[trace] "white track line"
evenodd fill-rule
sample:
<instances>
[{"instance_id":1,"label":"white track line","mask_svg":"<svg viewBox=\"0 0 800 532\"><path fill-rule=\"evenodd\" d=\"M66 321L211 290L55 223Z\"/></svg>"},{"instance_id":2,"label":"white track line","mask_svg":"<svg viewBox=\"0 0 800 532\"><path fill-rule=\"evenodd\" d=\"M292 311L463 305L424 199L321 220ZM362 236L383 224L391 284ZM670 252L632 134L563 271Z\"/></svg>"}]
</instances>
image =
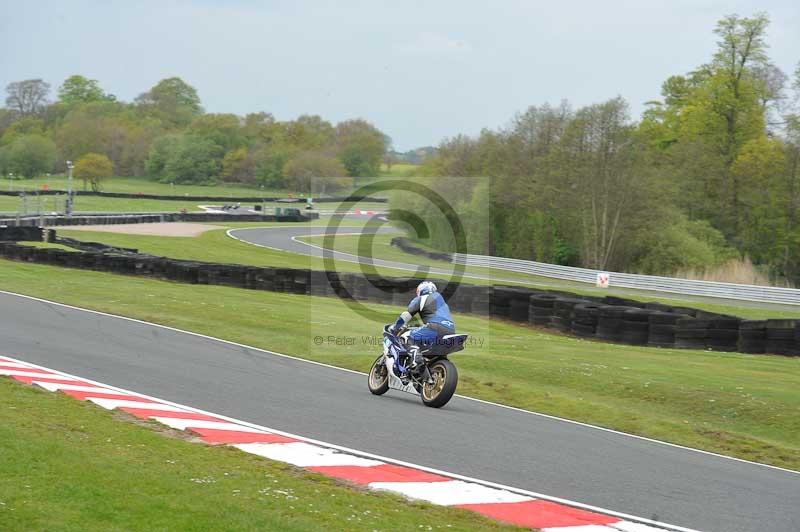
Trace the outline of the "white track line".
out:
<instances>
[{"instance_id":1,"label":"white track line","mask_svg":"<svg viewBox=\"0 0 800 532\"><path fill-rule=\"evenodd\" d=\"M265 432L284 436L366 458L412 468L457 480L461 480L522 495L536 499L541 499L619 518L625 520L658 527L676 532L701 532L697 530L669 524L552 496L501 484L474 478L366 452L267 427L158 398L72 375L68 373L5 356L13 361L27 364L33 367L54 372L66 377L91 383L104 388L135 395L139 397L183 410L212 416L241 426L237 430L242 431L242 427L249 427L259 432ZM65 307L86 310L66 305L58 304ZM132 321L141 321L130 318L120 317ZM99 314L105 313L94 311L88 311ZM171 328L164 326L158 326L167 329ZM93 402L101 401L96 398ZM105 314L112 317L116 316Z\"/></svg>"}]
</instances>

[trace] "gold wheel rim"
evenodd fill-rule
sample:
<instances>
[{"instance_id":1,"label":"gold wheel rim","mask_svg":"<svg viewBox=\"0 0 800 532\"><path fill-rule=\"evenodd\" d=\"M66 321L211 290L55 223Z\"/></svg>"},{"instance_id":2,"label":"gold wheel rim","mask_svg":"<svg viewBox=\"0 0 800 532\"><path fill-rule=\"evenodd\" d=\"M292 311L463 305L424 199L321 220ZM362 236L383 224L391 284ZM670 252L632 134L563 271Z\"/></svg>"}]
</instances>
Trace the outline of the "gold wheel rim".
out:
<instances>
[{"instance_id":1,"label":"gold wheel rim","mask_svg":"<svg viewBox=\"0 0 800 532\"><path fill-rule=\"evenodd\" d=\"M373 388L376 389L383 385L383 384L388 378L388 374L384 365L374 364L370 373L370 381ZM380 376L381 368L383 368L383 376Z\"/></svg>"},{"instance_id":2,"label":"gold wheel rim","mask_svg":"<svg viewBox=\"0 0 800 532\"><path fill-rule=\"evenodd\" d=\"M425 399L429 401L434 400L443 390L446 379L446 369L441 365L436 365L431 371L431 376L434 380L433 384L424 383L422 389L422 393Z\"/></svg>"}]
</instances>

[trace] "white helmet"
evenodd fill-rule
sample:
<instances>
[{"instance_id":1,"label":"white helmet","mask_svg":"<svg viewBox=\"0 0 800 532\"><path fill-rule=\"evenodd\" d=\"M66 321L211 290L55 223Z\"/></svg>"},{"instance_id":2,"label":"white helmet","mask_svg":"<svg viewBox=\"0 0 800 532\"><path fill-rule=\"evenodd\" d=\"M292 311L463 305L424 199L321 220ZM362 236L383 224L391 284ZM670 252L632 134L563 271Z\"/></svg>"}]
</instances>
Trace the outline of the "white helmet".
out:
<instances>
[{"instance_id":1,"label":"white helmet","mask_svg":"<svg viewBox=\"0 0 800 532\"><path fill-rule=\"evenodd\" d=\"M437 291L436 285L432 282L428 281L424 281L417 286L416 291L417 296L425 295L430 294Z\"/></svg>"}]
</instances>

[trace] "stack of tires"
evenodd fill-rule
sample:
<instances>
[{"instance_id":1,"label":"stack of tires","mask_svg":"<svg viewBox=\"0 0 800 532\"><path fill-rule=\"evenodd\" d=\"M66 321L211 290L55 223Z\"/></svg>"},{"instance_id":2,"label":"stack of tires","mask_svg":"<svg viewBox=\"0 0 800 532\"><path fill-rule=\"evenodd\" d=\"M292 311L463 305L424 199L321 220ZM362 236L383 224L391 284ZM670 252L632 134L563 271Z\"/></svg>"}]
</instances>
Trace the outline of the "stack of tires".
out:
<instances>
[{"instance_id":1,"label":"stack of tires","mask_svg":"<svg viewBox=\"0 0 800 532\"><path fill-rule=\"evenodd\" d=\"M529 311L531 290L527 289L516 289L510 300L510 311L509 316L512 321L525 323L529 323Z\"/></svg>"},{"instance_id":2,"label":"stack of tires","mask_svg":"<svg viewBox=\"0 0 800 532\"><path fill-rule=\"evenodd\" d=\"M310 282L310 270L302 269L292 269L292 282L288 290L292 293L307 296Z\"/></svg>"},{"instance_id":3,"label":"stack of tires","mask_svg":"<svg viewBox=\"0 0 800 532\"><path fill-rule=\"evenodd\" d=\"M734 352L738 350L738 344L740 333L740 324L742 320L738 317L721 315L710 318L709 328L707 332L706 347L716 351L721 351Z\"/></svg>"},{"instance_id":4,"label":"stack of tires","mask_svg":"<svg viewBox=\"0 0 800 532\"><path fill-rule=\"evenodd\" d=\"M314 296L324 296L329 295L327 272L316 270L311 270L309 277L308 294Z\"/></svg>"},{"instance_id":5,"label":"stack of tires","mask_svg":"<svg viewBox=\"0 0 800 532\"><path fill-rule=\"evenodd\" d=\"M276 291L280 292L291 293L293 290L293 269L285 268L275 268L275 279L274 286Z\"/></svg>"},{"instance_id":6,"label":"stack of tires","mask_svg":"<svg viewBox=\"0 0 800 532\"><path fill-rule=\"evenodd\" d=\"M472 296L470 291L465 286L459 284L455 289L451 296L447 299L447 303L452 312L470 313L472 309Z\"/></svg>"},{"instance_id":7,"label":"stack of tires","mask_svg":"<svg viewBox=\"0 0 800 532\"><path fill-rule=\"evenodd\" d=\"M490 316L494 318L509 318L511 310L511 301L515 295L514 293L516 289L508 287L501 287L495 287L490 298Z\"/></svg>"},{"instance_id":8,"label":"stack of tires","mask_svg":"<svg viewBox=\"0 0 800 532\"><path fill-rule=\"evenodd\" d=\"M661 310L657 310L649 316L649 333L647 345L651 347L675 348L675 341L677 325L677 321L686 315Z\"/></svg>"},{"instance_id":9,"label":"stack of tires","mask_svg":"<svg viewBox=\"0 0 800 532\"><path fill-rule=\"evenodd\" d=\"M676 322L675 346L680 348L699 349L706 349L706 339L710 325L710 320L696 317L683 317Z\"/></svg>"},{"instance_id":10,"label":"stack of tires","mask_svg":"<svg viewBox=\"0 0 800 532\"><path fill-rule=\"evenodd\" d=\"M795 349L800 350L800 320L798 320L795 326Z\"/></svg>"},{"instance_id":11,"label":"stack of tires","mask_svg":"<svg viewBox=\"0 0 800 532\"><path fill-rule=\"evenodd\" d=\"M529 297L529 324L537 326L545 326L549 325L553 314L553 306L558 296L550 294L534 294Z\"/></svg>"},{"instance_id":12,"label":"stack of tires","mask_svg":"<svg viewBox=\"0 0 800 532\"><path fill-rule=\"evenodd\" d=\"M414 292L414 286L420 282L416 279L407 277L401 278L393 278L393 288L391 294L391 304L397 306L406 306L410 301Z\"/></svg>"},{"instance_id":13,"label":"stack of tires","mask_svg":"<svg viewBox=\"0 0 800 532\"><path fill-rule=\"evenodd\" d=\"M482 286L474 286L472 290L472 296L471 300L472 308L472 314L483 316L489 316L492 287Z\"/></svg>"},{"instance_id":14,"label":"stack of tires","mask_svg":"<svg viewBox=\"0 0 800 532\"><path fill-rule=\"evenodd\" d=\"M739 336L737 348L739 352L757 354L761 354L766 352L766 320L744 320L740 322L739 331Z\"/></svg>"},{"instance_id":15,"label":"stack of tires","mask_svg":"<svg viewBox=\"0 0 800 532\"><path fill-rule=\"evenodd\" d=\"M75 252L68 254L67 259L66 266L74 268L80 268L82 261L82 253ZM136 257L134 257L134 273L138 272L139 264L139 259Z\"/></svg>"},{"instance_id":16,"label":"stack of tires","mask_svg":"<svg viewBox=\"0 0 800 532\"><path fill-rule=\"evenodd\" d=\"M606 296L601 301L604 305L608 305L612 306L632 308L644 308L646 304L639 301L622 298L614 296Z\"/></svg>"},{"instance_id":17,"label":"stack of tires","mask_svg":"<svg viewBox=\"0 0 800 532\"><path fill-rule=\"evenodd\" d=\"M603 340L617 342L622 341L623 329L623 319L627 310L631 310L631 307L624 306L604 305L600 305L598 309L598 321L596 331L596 337Z\"/></svg>"},{"instance_id":18,"label":"stack of tires","mask_svg":"<svg viewBox=\"0 0 800 532\"><path fill-rule=\"evenodd\" d=\"M795 349L796 351L800 351L800 320L798 320L795 326ZM795 355L800 355L800 352L796 352Z\"/></svg>"},{"instance_id":19,"label":"stack of tires","mask_svg":"<svg viewBox=\"0 0 800 532\"><path fill-rule=\"evenodd\" d=\"M571 329L574 307L587 302L583 299L571 298L558 298L554 301L553 308L553 312L551 317L550 326L564 332L569 332Z\"/></svg>"},{"instance_id":20,"label":"stack of tires","mask_svg":"<svg viewBox=\"0 0 800 532\"><path fill-rule=\"evenodd\" d=\"M657 311L640 308L635 308L626 310L623 315L621 341L626 344L644 346L648 344L650 333L650 316L658 312Z\"/></svg>"},{"instance_id":21,"label":"stack of tires","mask_svg":"<svg viewBox=\"0 0 800 532\"><path fill-rule=\"evenodd\" d=\"M365 275L366 285L366 291L364 300L371 302L384 303L388 300L391 301L390 289L385 279L378 275L370 274Z\"/></svg>"},{"instance_id":22,"label":"stack of tires","mask_svg":"<svg viewBox=\"0 0 800 532\"><path fill-rule=\"evenodd\" d=\"M43 241L43 236L42 229L35 226L26 227L8 226L2 226L0 229L0 240L5 241Z\"/></svg>"},{"instance_id":23,"label":"stack of tires","mask_svg":"<svg viewBox=\"0 0 800 532\"><path fill-rule=\"evenodd\" d=\"M795 340L797 331L797 321L790 319L769 319L766 323L766 351L770 353L793 356L800 355L800 350Z\"/></svg>"},{"instance_id":24,"label":"stack of tires","mask_svg":"<svg viewBox=\"0 0 800 532\"><path fill-rule=\"evenodd\" d=\"M598 321L598 312L601 305L590 303L582 303L573 306L572 319L570 329L573 334L582 337L595 337Z\"/></svg>"}]
</instances>

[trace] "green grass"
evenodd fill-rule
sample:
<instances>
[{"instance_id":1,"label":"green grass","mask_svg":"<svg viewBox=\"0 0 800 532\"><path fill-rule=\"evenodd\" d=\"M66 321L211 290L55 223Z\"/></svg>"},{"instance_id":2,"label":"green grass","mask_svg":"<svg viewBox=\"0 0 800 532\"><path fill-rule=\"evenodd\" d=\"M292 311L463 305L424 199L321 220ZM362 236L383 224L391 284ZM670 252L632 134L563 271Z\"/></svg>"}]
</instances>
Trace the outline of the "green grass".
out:
<instances>
[{"instance_id":1,"label":"green grass","mask_svg":"<svg viewBox=\"0 0 800 532\"><path fill-rule=\"evenodd\" d=\"M459 328L484 344L473 346L455 358L461 375L460 393L695 447L800 470L800 358L621 346L561 336L527 327L465 315L455 315ZM367 320L336 299L253 291L217 286L189 285L0 260L0 288L159 323L365 372L378 351L368 340L380 326L397 316L398 307L371 305L376 320ZM338 345L328 335L354 337L355 345ZM323 336L323 345L315 345L314 336Z\"/></svg>"},{"instance_id":2,"label":"green grass","mask_svg":"<svg viewBox=\"0 0 800 532\"><path fill-rule=\"evenodd\" d=\"M153 423L130 422L135 418L106 411L88 403L80 403L64 395L45 392L0 377L0 527L5 531L49 530L82 531L131 530L267 530L271 531L342 530L420 530L419 526L451 530L510 529L466 511L411 502L392 495L353 488L324 477L250 455L229 447L213 447L187 441L186 436Z\"/></svg>"},{"instance_id":3,"label":"green grass","mask_svg":"<svg viewBox=\"0 0 800 532\"><path fill-rule=\"evenodd\" d=\"M418 165L403 163L392 164L391 171L386 164L381 164L380 173L380 177L410 177L415 176L419 167Z\"/></svg>"},{"instance_id":4,"label":"green grass","mask_svg":"<svg viewBox=\"0 0 800 532\"><path fill-rule=\"evenodd\" d=\"M273 197L277 196L281 197L287 194L286 190L261 189L257 186L221 183L216 185L183 185L177 184L173 186L168 183L162 183L142 177L113 177L105 180L102 185L102 191L107 192L137 193L167 195L237 196L258 196L262 194ZM68 186L68 178L63 175L53 175L24 180L12 180L13 190L41 190L43 185L47 185L50 189L67 190ZM84 190L82 179L74 178L72 187L76 190ZM9 182L6 178L0 178L0 189L8 190Z\"/></svg>"}]
</instances>

